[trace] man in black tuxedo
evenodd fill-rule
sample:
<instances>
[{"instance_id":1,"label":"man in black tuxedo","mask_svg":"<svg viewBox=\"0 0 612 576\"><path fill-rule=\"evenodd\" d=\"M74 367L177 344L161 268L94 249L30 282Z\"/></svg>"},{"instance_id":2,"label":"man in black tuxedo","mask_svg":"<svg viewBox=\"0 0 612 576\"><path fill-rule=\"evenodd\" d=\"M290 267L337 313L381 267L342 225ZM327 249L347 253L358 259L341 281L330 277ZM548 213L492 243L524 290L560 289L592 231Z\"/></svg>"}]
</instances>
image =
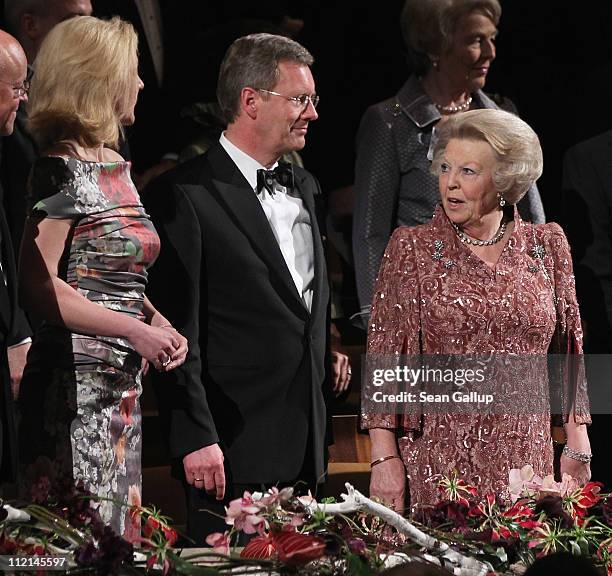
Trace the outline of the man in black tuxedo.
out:
<instances>
[{"instance_id":1,"label":"man in black tuxedo","mask_svg":"<svg viewBox=\"0 0 612 576\"><path fill-rule=\"evenodd\" d=\"M612 354L612 130L575 145L566 152L563 167L563 226L571 246L576 282L576 291L585 328L584 351L589 354ZM612 490L612 470L608 461L610 428L612 424L612 414L597 414L602 405L592 403L593 414L589 434L593 455L591 466L593 479L604 482L607 490ZM609 374L588 372L589 388L603 391L609 389Z\"/></svg>"},{"instance_id":2,"label":"man in black tuxedo","mask_svg":"<svg viewBox=\"0 0 612 576\"><path fill-rule=\"evenodd\" d=\"M15 434L15 417L13 405L13 396L17 394L29 344L30 331L24 315L17 305L17 279L14 255L9 231L1 201L0 202L0 496L2 492L2 483L15 480L17 469L17 446ZM6 136L12 133L19 101L27 99L26 77L27 73L27 61L23 50L15 38L0 29L0 136ZM3 192L0 188L0 201Z\"/></svg>"},{"instance_id":3,"label":"man in black tuxedo","mask_svg":"<svg viewBox=\"0 0 612 576\"><path fill-rule=\"evenodd\" d=\"M170 455L181 460L187 490L189 535L199 544L213 530L223 531L224 522L200 510L211 510L224 515L222 503L263 486L292 485L300 480L313 489L325 476L328 432L325 397L329 390L345 388L351 375L347 360L336 357L332 366L329 344L329 292L323 246L313 198L321 192L316 179L302 168L276 164L284 153L304 148L309 123L317 119L315 85L310 69L313 59L306 49L288 38L267 34L256 34L237 39L230 47L221 66L217 94L228 125L219 142L203 154L160 177L145 194L145 204L161 236L161 255L151 272L149 296L190 343L186 364L169 376L159 376L160 408L170 417Z\"/></svg>"}]
</instances>

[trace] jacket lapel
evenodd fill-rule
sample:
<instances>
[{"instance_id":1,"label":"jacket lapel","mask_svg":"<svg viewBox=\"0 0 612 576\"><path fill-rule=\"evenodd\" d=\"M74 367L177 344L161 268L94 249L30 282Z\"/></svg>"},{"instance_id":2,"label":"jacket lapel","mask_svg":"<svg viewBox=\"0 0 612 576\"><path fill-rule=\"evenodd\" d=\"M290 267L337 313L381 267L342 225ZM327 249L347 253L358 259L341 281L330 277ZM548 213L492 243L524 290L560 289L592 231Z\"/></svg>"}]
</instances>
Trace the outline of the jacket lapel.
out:
<instances>
[{"instance_id":1,"label":"jacket lapel","mask_svg":"<svg viewBox=\"0 0 612 576\"><path fill-rule=\"evenodd\" d=\"M209 163L214 169L210 189L212 193L216 195L220 204L224 206L238 227L249 239L254 250L266 263L279 280L279 290L286 294L288 301L292 303L292 307L302 316L308 316L308 311L299 295L271 227L266 217L258 198L234 163L220 145L216 145L209 150Z\"/></svg>"}]
</instances>

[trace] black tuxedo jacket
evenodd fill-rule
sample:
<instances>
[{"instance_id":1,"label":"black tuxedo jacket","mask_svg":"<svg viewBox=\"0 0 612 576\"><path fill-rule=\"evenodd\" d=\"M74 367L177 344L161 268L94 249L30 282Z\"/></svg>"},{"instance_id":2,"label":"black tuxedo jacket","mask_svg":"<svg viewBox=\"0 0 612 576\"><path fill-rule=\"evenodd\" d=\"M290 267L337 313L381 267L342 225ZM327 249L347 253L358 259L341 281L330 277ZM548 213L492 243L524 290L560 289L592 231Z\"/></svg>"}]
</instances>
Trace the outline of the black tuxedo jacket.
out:
<instances>
[{"instance_id":1,"label":"black tuxedo jacket","mask_svg":"<svg viewBox=\"0 0 612 576\"><path fill-rule=\"evenodd\" d=\"M320 192L317 181L306 171L295 166L295 184L309 212L312 225L315 265L315 282L312 309L309 313L296 289L275 238L257 196L223 148L218 143L207 152L159 178L145 194L145 204L161 237L161 253L150 274L149 294L153 302L189 340L189 353L185 365L166 376L159 377L160 407L169 415L171 456L178 457L218 441L224 451L229 478L235 483L272 483L296 479L307 455L318 478L325 474L326 422L325 396L329 385L329 290L320 231L316 216L314 196Z\"/></svg>"},{"instance_id":2,"label":"black tuxedo jacket","mask_svg":"<svg viewBox=\"0 0 612 576\"><path fill-rule=\"evenodd\" d=\"M17 303L17 275L11 239L3 208L0 201L0 260L6 281L0 276L0 481L14 480L17 469L17 448L15 422L7 358L6 353L8 346L18 343L30 335L29 326L23 313Z\"/></svg>"},{"instance_id":3,"label":"black tuxedo jacket","mask_svg":"<svg viewBox=\"0 0 612 576\"><path fill-rule=\"evenodd\" d=\"M566 152L563 168L563 183L564 227L572 249L577 293L582 317L586 324L585 339L585 351L592 353L612 353L612 130L578 144Z\"/></svg>"},{"instance_id":4,"label":"black tuxedo jacket","mask_svg":"<svg viewBox=\"0 0 612 576\"><path fill-rule=\"evenodd\" d=\"M26 128L27 116L23 102L18 109L13 132L10 136L6 136L2 140L1 168L0 172L3 192L3 202L5 210L5 215L9 225L16 261L19 251L29 202L27 184L31 168L38 155L37 147Z\"/></svg>"}]
</instances>

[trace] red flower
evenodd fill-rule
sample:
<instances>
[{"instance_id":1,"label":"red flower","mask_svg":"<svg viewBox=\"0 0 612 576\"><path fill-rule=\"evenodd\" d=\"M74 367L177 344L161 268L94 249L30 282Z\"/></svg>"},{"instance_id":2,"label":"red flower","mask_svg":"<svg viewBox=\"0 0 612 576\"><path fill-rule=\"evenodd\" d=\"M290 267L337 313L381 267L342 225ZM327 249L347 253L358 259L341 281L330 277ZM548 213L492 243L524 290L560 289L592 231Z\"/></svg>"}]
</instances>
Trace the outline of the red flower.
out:
<instances>
[{"instance_id":1,"label":"red flower","mask_svg":"<svg viewBox=\"0 0 612 576\"><path fill-rule=\"evenodd\" d=\"M468 513L468 517L479 517L484 516L489 518L494 515L494 508L496 504L496 498L494 493L490 493L485 496L485 501L481 501L478 505L471 507Z\"/></svg>"},{"instance_id":2,"label":"red flower","mask_svg":"<svg viewBox=\"0 0 612 576\"><path fill-rule=\"evenodd\" d=\"M145 537L150 539L155 531L159 529L161 524L158 519L153 516L149 516L146 521L143 530Z\"/></svg>"},{"instance_id":3,"label":"red flower","mask_svg":"<svg viewBox=\"0 0 612 576\"><path fill-rule=\"evenodd\" d=\"M506 511L502 512L502 516L509 518L515 519L524 518L528 518L532 517L533 513L532 509L523 501L519 500L514 504Z\"/></svg>"},{"instance_id":4,"label":"red flower","mask_svg":"<svg viewBox=\"0 0 612 576\"><path fill-rule=\"evenodd\" d=\"M518 521L518 525L528 530L531 530L537 527L541 526L541 522L540 522L533 520L524 520L522 521Z\"/></svg>"},{"instance_id":5,"label":"red flower","mask_svg":"<svg viewBox=\"0 0 612 576\"><path fill-rule=\"evenodd\" d=\"M162 573L164 576L168 574L170 570L171 565L168 559L157 555L153 555L148 558L146 562L147 570L150 570L157 566L161 563Z\"/></svg>"},{"instance_id":6,"label":"red flower","mask_svg":"<svg viewBox=\"0 0 612 576\"><path fill-rule=\"evenodd\" d=\"M601 482L588 482L582 489L580 493L580 497L578 501L579 505L584 508L590 508L598 502L600 498L599 493L603 485Z\"/></svg>"},{"instance_id":7,"label":"red flower","mask_svg":"<svg viewBox=\"0 0 612 576\"><path fill-rule=\"evenodd\" d=\"M477 490L475 487L468 484L463 480L458 478L456 470L450 477L442 477L438 484L438 490L442 493L444 498L451 501L456 501L465 506L469 506L468 498L471 497L477 496Z\"/></svg>"},{"instance_id":8,"label":"red flower","mask_svg":"<svg viewBox=\"0 0 612 576\"><path fill-rule=\"evenodd\" d=\"M163 526L162 529L164 535L167 541L169 546L173 546L177 539L177 531L172 528L168 526Z\"/></svg>"},{"instance_id":9,"label":"red flower","mask_svg":"<svg viewBox=\"0 0 612 576\"><path fill-rule=\"evenodd\" d=\"M563 498L563 505L565 509L572 517L577 525L582 526L588 509L595 505L601 498L599 493L603 484L599 482L588 482L585 486Z\"/></svg>"},{"instance_id":10,"label":"red flower","mask_svg":"<svg viewBox=\"0 0 612 576\"><path fill-rule=\"evenodd\" d=\"M239 555L242 557L256 559L264 559L272 557L276 551L273 537L266 535L260 535L250 540Z\"/></svg>"},{"instance_id":11,"label":"red flower","mask_svg":"<svg viewBox=\"0 0 612 576\"><path fill-rule=\"evenodd\" d=\"M285 531L273 535L273 542L278 554L279 561L289 565L297 565L304 564L317 559L323 556L325 551L325 543L322 539L315 536Z\"/></svg>"},{"instance_id":12,"label":"red flower","mask_svg":"<svg viewBox=\"0 0 612 576\"><path fill-rule=\"evenodd\" d=\"M155 532L161 532L166 540L168 545L173 546L177 539L177 532L162 520L154 516L149 516L143 528L143 532L146 538L151 539Z\"/></svg>"}]
</instances>

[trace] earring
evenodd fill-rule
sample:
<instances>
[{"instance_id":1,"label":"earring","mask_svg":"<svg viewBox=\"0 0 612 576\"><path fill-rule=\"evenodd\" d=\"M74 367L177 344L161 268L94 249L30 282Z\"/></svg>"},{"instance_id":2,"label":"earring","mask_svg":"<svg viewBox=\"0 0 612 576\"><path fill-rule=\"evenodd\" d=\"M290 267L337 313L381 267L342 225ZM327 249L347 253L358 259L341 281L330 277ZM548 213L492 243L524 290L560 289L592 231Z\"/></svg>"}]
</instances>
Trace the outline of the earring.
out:
<instances>
[{"instance_id":1,"label":"earring","mask_svg":"<svg viewBox=\"0 0 612 576\"><path fill-rule=\"evenodd\" d=\"M499 206L503 208L506 204L506 202L502 195L498 195L499 197Z\"/></svg>"},{"instance_id":2,"label":"earring","mask_svg":"<svg viewBox=\"0 0 612 576\"><path fill-rule=\"evenodd\" d=\"M432 65L434 69L437 69L438 67L438 61L436 60L432 60Z\"/></svg>"}]
</instances>

